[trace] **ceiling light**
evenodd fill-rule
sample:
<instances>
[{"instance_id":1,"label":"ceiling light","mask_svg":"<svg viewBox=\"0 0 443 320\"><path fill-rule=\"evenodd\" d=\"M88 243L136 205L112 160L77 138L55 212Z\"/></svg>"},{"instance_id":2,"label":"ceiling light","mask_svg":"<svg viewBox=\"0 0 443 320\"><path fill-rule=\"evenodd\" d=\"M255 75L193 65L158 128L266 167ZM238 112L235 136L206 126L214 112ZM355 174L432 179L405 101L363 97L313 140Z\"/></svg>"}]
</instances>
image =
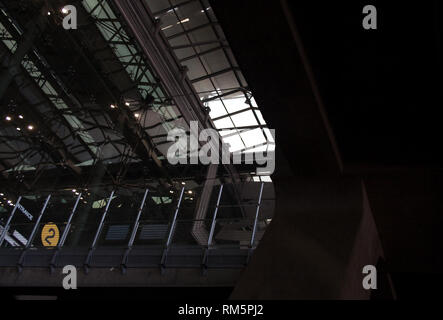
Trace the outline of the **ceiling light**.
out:
<instances>
[{"instance_id":1,"label":"ceiling light","mask_svg":"<svg viewBox=\"0 0 443 320\"><path fill-rule=\"evenodd\" d=\"M183 185L187 184L185 182L181 182L182 186Z\"/></svg>"},{"instance_id":2,"label":"ceiling light","mask_svg":"<svg viewBox=\"0 0 443 320\"><path fill-rule=\"evenodd\" d=\"M169 25L160 29L162 30L162 31L170 28L174 26L173 25Z\"/></svg>"},{"instance_id":3,"label":"ceiling light","mask_svg":"<svg viewBox=\"0 0 443 320\"><path fill-rule=\"evenodd\" d=\"M51 14L52 13L48 11L47 15L50 16Z\"/></svg>"},{"instance_id":4,"label":"ceiling light","mask_svg":"<svg viewBox=\"0 0 443 320\"><path fill-rule=\"evenodd\" d=\"M111 109L115 109L117 107L113 104L111 104L110 107Z\"/></svg>"},{"instance_id":5,"label":"ceiling light","mask_svg":"<svg viewBox=\"0 0 443 320\"><path fill-rule=\"evenodd\" d=\"M27 129L28 127L28 130L32 131L34 128L34 126L32 125L28 125Z\"/></svg>"},{"instance_id":6,"label":"ceiling light","mask_svg":"<svg viewBox=\"0 0 443 320\"><path fill-rule=\"evenodd\" d=\"M24 119L23 115L19 115L20 120L21 119Z\"/></svg>"},{"instance_id":7,"label":"ceiling light","mask_svg":"<svg viewBox=\"0 0 443 320\"><path fill-rule=\"evenodd\" d=\"M5 119L7 121L11 121L12 119L10 116L6 116Z\"/></svg>"},{"instance_id":8,"label":"ceiling light","mask_svg":"<svg viewBox=\"0 0 443 320\"><path fill-rule=\"evenodd\" d=\"M19 127L15 128L18 130L16 131L21 131L21 128Z\"/></svg>"},{"instance_id":9,"label":"ceiling light","mask_svg":"<svg viewBox=\"0 0 443 320\"><path fill-rule=\"evenodd\" d=\"M176 23L178 24L188 22L191 20L188 18L186 18L178 22Z\"/></svg>"},{"instance_id":10,"label":"ceiling light","mask_svg":"<svg viewBox=\"0 0 443 320\"><path fill-rule=\"evenodd\" d=\"M188 194L192 194L193 192L194 191L190 190L189 189Z\"/></svg>"},{"instance_id":11,"label":"ceiling light","mask_svg":"<svg viewBox=\"0 0 443 320\"><path fill-rule=\"evenodd\" d=\"M134 114L135 118L139 118L140 116L140 114L138 113L136 113Z\"/></svg>"},{"instance_id":12,"label":"ceiling light","mask_svg":"<svg viewBox=\"0 0 443 320\"><path fill-rule=\"evenodd\" d=\"M62 13L64 14L68 14L69 10L68 12L68 8L67 10L64 6L61 10Z\"/></svg>"},{"instance_id":13,"label":"ceiling light","mask_svg":"<svg viewBox=\"0 0 443 320\"><path fill-rule=\"evenodd\" d=\"M170 193L173 194L175 192L172 190L170 190Z\"/></svg>"},{"instance_id":14,"label":"ceiling light","mask_svg":"<svg viewBox=\"0 0 443 320\"><path fill-rule=\"evenodd\" d=\"M129 107L131 105L129 104L131 103L127 102L124 104Z\"/></svg>"}]
</instances>

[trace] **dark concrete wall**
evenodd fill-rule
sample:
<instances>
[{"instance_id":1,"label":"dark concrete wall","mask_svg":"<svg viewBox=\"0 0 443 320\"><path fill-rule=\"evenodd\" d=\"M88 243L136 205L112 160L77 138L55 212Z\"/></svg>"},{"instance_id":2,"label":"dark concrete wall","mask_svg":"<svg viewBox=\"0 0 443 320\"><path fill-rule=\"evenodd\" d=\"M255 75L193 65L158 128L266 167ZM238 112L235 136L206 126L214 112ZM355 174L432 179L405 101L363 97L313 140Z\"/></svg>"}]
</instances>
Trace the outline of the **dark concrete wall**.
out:
<instances>
[{"instance_id":1,"label":"dark concrete wall","mask_svg":"<svg viewBox=\"0 0 443 320\"><path fill-rule=\"evenodd\" d=\"M366 196L360 180L355 178L327 179L309 179L296 178L285 180L279 179L276 183L276 211L274 219L264 236L249 265L242 274L232 295L232 299L327 299L350 298L368 298L370 293L362 290L361 282L363 278L362 271L363 266L369 264L375 265L382 254L380 244Z\"/></svg>"}]
</instances>

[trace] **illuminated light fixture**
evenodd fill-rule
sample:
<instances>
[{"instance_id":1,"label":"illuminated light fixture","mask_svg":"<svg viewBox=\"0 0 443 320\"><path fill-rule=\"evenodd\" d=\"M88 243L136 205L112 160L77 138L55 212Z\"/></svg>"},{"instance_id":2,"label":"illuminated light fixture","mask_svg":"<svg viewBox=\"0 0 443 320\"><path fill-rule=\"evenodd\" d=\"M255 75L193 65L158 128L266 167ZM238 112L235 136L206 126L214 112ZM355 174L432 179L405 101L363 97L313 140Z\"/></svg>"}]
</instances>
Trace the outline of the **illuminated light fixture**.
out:
<instances>
[{"instance_id":1,"label":"illuminated light fixture","mask_svg":"<svg viewBox=\"0 0 443 320\"><path fill-rule=\"evenodd\" d=\"M4 196L4 193L0 193L0 196Z\"/></svg>"},{"instance_id":2,"label":"illuminated light fixture","mask_svg":"<svg viewBox=\"0 0 443 320\"><path fill-rule=\"evenodd\" d=\"M189 189L188 194L192 194L193 192L194 191L190 190Z\"/></svg>"},{"instance_id":3,"label":"illuminated light fixture","mask_svg":"<svg viewBox=\"0 0 443 320\"><path fill-rule=\"evenodd\" d=\"M7 121L11 121L12 119L10 116L6 116L5 119Z\"/></svg>"},{"instance_id":4,"label":"illuminated light fixture","mask_svg":"<svg viewBox=\"0 0 443 320\"><path fill-rule=\"evenodd\" d=\"M21 119L24 119L23 115L21 115L17 116Z\"/></svg>"},{"instance_id":5,"label":"illuminated light fixture","mask_svg":"<svg viewBox=\"0 0 443 320\"><path fill-rule=\"evenodd\" d=\"M182 20L178 22L177 23L177 24L189 22L191 20L188 18L186 18Z\"/></svg>"},{"instance_id":6,"label":"illuminated light fixture","mask_svg":"<svg viewBox=\"0 0 443 320\"><path fill-rule=\"evenodd\" d=\"M182 186L183 185L187 184L185 182L181 182Z\"/></svg>"},{"instance_id":7,"label":"illuminated light fixture","mask_svg":"<svg viewBox=\"0 0 443 320\"><path fill-rule=\"evenodd\" d=\"M170 190L170 193L173 194L175 192L172 190Z\"/></svg>"},{"instance_id":8,"label":"illuminated light fixture","mask_svg":"<svg viewBox=\"0 0 443 320\"><path fill-rule=\"evenodd\" d=\"M115 109L117 107L113 104L111 104L110 107L111 109Z\"/></svg>"},{"instance_id":9,"label":"illuminated light fixture","mask_svg":"<svg viewBox=\"0 0 443 320\"><path fill-rule=\"evenodd\" d=\"M10 204L13 202L10 200L7 201L9 205Z\"/></svg>"},{"instance_id":10,"label":"illuminated light fixture","mask_svg":"<svg viewBox=\"0 0 443 320\"><path fill-rule=\"evenodd\" d=\"M129 104L131 103L127 102L124 104L129 107L131 105Z\"/></svg>"},{"instance_id":11,"label":"illuminated light fixture","mask_svg":"<svg viewBox=\"0 0 443 320\"><path fill-rule=\"evenodd\" d=\"M77 192L74 193L77 195L79 195L79 193Z\"/></svg>"},{"instance_id":12,"label":"illuminated light fixture","mask_svg":"<svg viewBox=\"0 0 443 320\"><path fill-rule=\"evenodd\" d=\"M69 10L64 7L61 9L61 12L64 14L68 14L69 12Z\"/></svg>"},{"instance_id":13,"label":"illuminated light fixture","mask_svg":"<svg viewBox=\"0 0 443 320\"><path fill-rule=\"evenodd\" d=\"M134 114L135 118L139 118L140 116L140 114L138 113L136 113Z\"/></svg>"},{"instance_id":14,"label":"illuminated light fixture","mask_svg":"<svg viewBox=\"0 0 443 320\"><path fill-rule=\"evenodd\" d=\"M74 192L74 193L78 191L75 189L73 189L72 192Z\"/></svg>"},{"instance_id":15,"label":"illuminated light fixture","mask_svg":"<svg viewBox=\"0 0 443 320\"><path fill-rule=\"evenodd\" d=\"M18 130L16 131L21 131L21 128L19 127L15 128Z\"/></svg>"},{"instance_id":16,"label":"illuminated light fixture","mask_svg":"<svg viewBox=\"0 0 443 320\"><path fill-rule=\"evenodd\" d=\"M49 17L51 14L51 12L48 11L47 14Z\"/></svg>"},{"instance_id":17,"label":"illuminated light fixture","mask_svg":"<svg viewBox=\"0 0 443 320\"><path fill-rule=\"evenodd\" d=\"M160 29L162 30L162 31L170 28L174 26L173 25L169 25Z\"/></svg>"},{"instance_id":18,"label":"illuminated light fixture","mask_svg":"<svg viewBox=\"0 0 443 320\"><path fill-rule=\"evenodd\" d=\"M34 126L32 125L28 125L27 129L28 127L28 131L29 129L30 131L34 130Z\"/></svg>"},{"instance_id":19,"label":"illuminated light fixture","mask_svg":"<svg viewBox=\"0 0 443 320\"><path fill-rule=\"evenodd\" d=\"M193 201L193 198L190 198L191 201Z\"/></svg>"}]
</instances>

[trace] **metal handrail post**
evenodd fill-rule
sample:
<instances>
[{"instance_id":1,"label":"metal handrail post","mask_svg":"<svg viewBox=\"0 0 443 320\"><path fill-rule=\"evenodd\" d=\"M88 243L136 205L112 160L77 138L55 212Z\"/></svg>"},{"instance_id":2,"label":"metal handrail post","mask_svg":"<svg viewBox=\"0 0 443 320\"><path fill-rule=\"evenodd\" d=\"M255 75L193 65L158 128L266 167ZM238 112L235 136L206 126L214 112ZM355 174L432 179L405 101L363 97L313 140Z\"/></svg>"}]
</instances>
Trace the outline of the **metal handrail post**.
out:
<instances>
[{"instance_id":1,"label":"metal handrail post","mask_svg":"<svg viewBox=\"0 0 443 320\"><path fill-rule=\"evenodd\" d=\"M103 214L98 228L95 235L91 248L95 248L97 242L103 228L104 221L107 215L111 201L112 201L115 191L113 190L111 193L111 194L106 205L105 210Z\"/></svg>"},{"instance_id":2,"label":"metal handrail post","mask_svg":"<svg viewBox=\"0 0 443 320\"><path fill-rule=\"evenodd\" d=\"M101 233L103 227L104 221L108 212L109 207L114 195L115 191L116 190L113 190L108 200L98 228L95 235L93 242L90 248L84 264L84 268L86 273L88 273L89 269L89 263L94 250L95 250L96 244L99 237Z\"/></svg>"},{"instance_id":3,"label":"metal handrail post","mask_svg":"<svg viewBox=\"0 0 443 320\"><path fill-rule=\"evenodd\" d=\"M50 268L51 274L54 270L54 267L56 263L56 259L60 249L63 247L71 226L71 222L76 211L79 202L82 196L82 193L80 193L77 198L73 208L67 222L61 238L57 246L57 250L55 251L50 263Z\"/></svg>"},{"instance_id":4,"label":"metal handrail post","mask_svg":"<svg viewBox=\"0 0 443 320\"><path fill-rule=\"evenodd\" d=\"M166 245L166 247L169 247L170 243L171 242L175 227L178 213L181 203L184 191L184 186L181 191L180 197L176 208L172 223L171 228L169 233L168 238Z\"/></svg>"},{"instance_id":5,"label":"metal handrail post","mask_svg":"<svg viewBox=\"0 0 443 320\"><path fill-rule=\"evenodd\" d=\"M129 253L131 251L135 238L139 225L140 218L144 207L149 190L150 189L146 189L136 218L131 234L128 244L128 246L123 256L121 264L121 269L123 273L126 273L126 264Z\"/></svg>"},{"instance_id":6,"label":"metal handrail post","mask_svg":"<svg viewBox=\"0 0 443 320\"><path fill-rule=\"evenodd\" d=\"M128 247L132 247L139 225L139 221L144 207L145 203L149 190L150 189L146 189L144 196L139 209L138 212L131 235L130 239L128 243Z\"/></svg>"},{"instance_id":7,"label":"metal handrail post","mask_svg":"<svg viewBox=\"0 0 443 320\"><path fill-rule=\"evenodd\" d=\"M208 249L212 244L213 235L215 230L216 219L218 211L221 198L223 190L223 184L221 184L219 192L215 210L214 211L213 220L211 226L210 233L208 239Z\"/></svg>"},{"instance_id":8,"label":"metal handrail post","mask_svg":"<svg viewBox=\"0 0 443 320\"><path fill-rule=\"evenodd\" d=\"M28 241L26 245L26 249L27 249L31 246L33 241L39 225L42 217L45 211L51 197L51 195L49 195L46 200L42 209L39 216L36 221L33 229Z\"/></svg>"},{"instance_id":9,"label":"metal handrail post","mask_svg":"<svg viewBox=\"0 0 443 320\"><path fill-rule=\"evenodd\" d=\"M179 199L175 212L171 226L166 244L162 257L161 262L162 272L166 263L167 255L170 244L171 243L175 228L178 213L181 203L185 187L182 187L181 193Z\"/></svg>"},{"instance_id":10,"label":"metal handrail post","mask_svg":"<svg viewBox=\"0 0 443 320\"><path fill-rule=\"evenodd\" d=\"M51 197L51 195L48 195L40 213L36 221L28 241L25 247L25 248L20 256L17 264L18 268L18 271L20 272L22 271L22 267L25 255L27 251L31 246L40 223L42 217L45 211Z\"/></svg>"},{"instance_id":11,"label":"metal handrail post","mask_svg":"<svg viewBox=\"0 0 443 320\"><path fill-rule=\"evenodd\" d=\"M63 233L60 241L58 247L59 248L63 247L64 244L71 226L71 222L75 213L79 202L82 196L82 193L80 193L77 198L73 208L67 222L65 229Z\"/></svg>"},{"instance_id":12,"label":"metal handrail post","mask_svg":"<svg viewBox=\"0 0 443 320\"><path fill-rule=\"evenodd\" d=\"M221 198L223 190L224 185L222 184L221 184L214 213L212 221L211 226L210 232L208 238L207 247L204 251L202 266L203 268L203 273L206 274L206 267L209 251L212 244L213 235L215 230L216 220L217 215Z\"/></svg>"},{"instance_id":13,"label":"metal handrail post","mask_svg":"<svg viewBox=\"0 0 443 320\"><path fill-rule=\"evenodd\" d=\"M255 237L257 225L258 217L261 203L263 190L264 184L264 182L262 182L261 185L259 197L257 206L256 213L255 217L253 230L251 238L250 246L252 249L255 239Z\"/></svg>"}]
</instances>

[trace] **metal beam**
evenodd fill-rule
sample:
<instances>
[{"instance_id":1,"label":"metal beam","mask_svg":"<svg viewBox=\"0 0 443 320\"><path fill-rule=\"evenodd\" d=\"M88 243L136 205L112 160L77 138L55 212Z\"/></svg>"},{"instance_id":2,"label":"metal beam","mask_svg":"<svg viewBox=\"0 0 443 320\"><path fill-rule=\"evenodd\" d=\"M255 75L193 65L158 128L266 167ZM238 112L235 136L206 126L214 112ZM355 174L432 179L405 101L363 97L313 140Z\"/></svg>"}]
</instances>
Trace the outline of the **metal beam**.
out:
<instances>
[{"instance_id":1,"label":"metal beam","mask_svg":"<svg viewBox=\"0 0 443 320\"><path fill-rule=\"evenodd\" d=\"M71 43L73 47L94 74L100 85L104 88L106 93L109 98L110 102L114 104L117 108L112 109L105 105L105 111L115 123L119 123L122 128L122 134L127 139L128 143L134 151L141 159L146 161L152 159L164 176L167 177L167 173L162 168L162 164L154 149L154 145L143 129L135 120L127 107L119 103L121 97L115 94L115 91L110 88L108 81L104 79L103 75L97 70L97 63L94 62L92 57L89 56L77 42L78 41L67 32L66 36Z\"/></svg>"},{"instance_id":2,"label":"metal beam","mask_svg":"<svg viewBox=\"0 0 443 320\"><path fill-rule=\"evenodd\" d=\"M34 20L30 21L26 27L26 31L23 36L21 40L17 43L17 48L13 55L3 59L3 65L6 69L1 73L0 78L0 99L2 99L7 89L13 80L21 71L21 63L27 53L31 50L34 45L35 40L43 33L46 27L48 21L47 16L48 11L43 8L38 15ZM3 17L3 13L0 13L1 14Z\"/></svg>"},{"instance_id":3,"label":"metal beam","mask_svg":"<svg viewBox=\"0 0 443 320\"><path fill-rule=\"evenodd\" d=\"M43 131L49 143L44 143L44 145L49 146L63 159L67 166L73 170L77 174L81 174L82 170L74 164L77 162L75 157L66 150L63 141L54 133L48 128L46 122L41 115L32 108L28 108L34 119L38 121L39 130ZM23 69L20 64L13 80L16 82L18 90L20 93L27 101L30 105L34 105L37 103L50 104L48 99L37 85ZM12 57L12 56L3 44L0 44L0 50L3 56ZM54 159L54 155L46 151L46 153L57 162L58 159ZM1 64L5 66L5 60ZM4 79L0 77L0 81L3 81ZM38 143L37 139L34 143Z\"/></svg>"},{"instance_id":4,"label":"metal beam","mask_svg":"<svg viewBox=\"0 0 443 320\"><path fill-rule=\"evenodd\" d=\"M196 78L189 80L193 83L195 83L204 80L221 75L228 72L239 70L239 68L235 67L230 67L225 69L209 74L205 75L201 77Z\"/></svg>"},{"instance_id":5,"label":"metal beam","mask_svg":"<svg viewBox=\"0 0 443 320\"><path fill-rule=\"evenodd\" d=\"M215 25L219 25L219 23L217 22L208 22L210 23L200 25L193 28L186 29L185 31L169 36L166 38L168 41L173 39L190 33L207 27Z\"/></svg>"}]
</instances>

